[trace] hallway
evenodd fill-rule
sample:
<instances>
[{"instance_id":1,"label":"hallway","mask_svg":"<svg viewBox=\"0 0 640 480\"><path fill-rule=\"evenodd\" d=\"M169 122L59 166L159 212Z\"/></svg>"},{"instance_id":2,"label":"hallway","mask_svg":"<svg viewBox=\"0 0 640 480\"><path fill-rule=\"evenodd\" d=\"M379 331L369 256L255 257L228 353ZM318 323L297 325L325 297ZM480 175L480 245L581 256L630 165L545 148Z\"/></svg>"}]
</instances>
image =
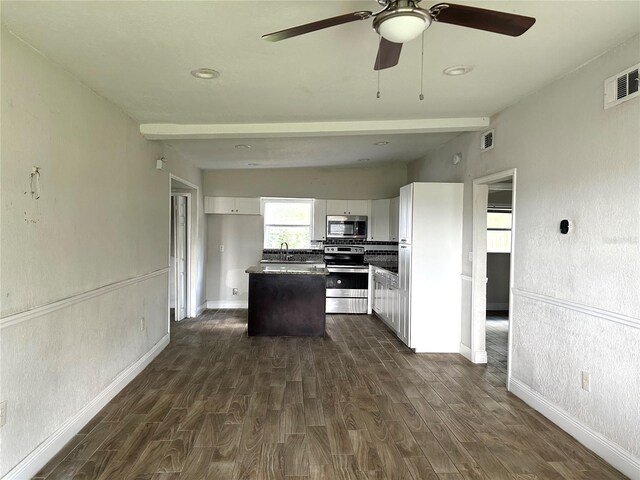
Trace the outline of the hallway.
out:
<instances>
[{"instance_id":1,"label":"hallway","mask_svg":"<svg viewBox=\"0 0 640 480\"><path fill-rule=\"evenodd\" d=\"M171 343L146 370L101 411L35 478L42 479L141 479L158 480L217 479L283 479L287 477L321 479L416 479L618 479L624 477L504 389L501 379L490 372L491 368L473 365L458 354L414 355L375 317L360 315L328 315L326 338L250 338L246 336L246 310L208 310L201 317L172 324Z\"/></svg>"}]
</instances>

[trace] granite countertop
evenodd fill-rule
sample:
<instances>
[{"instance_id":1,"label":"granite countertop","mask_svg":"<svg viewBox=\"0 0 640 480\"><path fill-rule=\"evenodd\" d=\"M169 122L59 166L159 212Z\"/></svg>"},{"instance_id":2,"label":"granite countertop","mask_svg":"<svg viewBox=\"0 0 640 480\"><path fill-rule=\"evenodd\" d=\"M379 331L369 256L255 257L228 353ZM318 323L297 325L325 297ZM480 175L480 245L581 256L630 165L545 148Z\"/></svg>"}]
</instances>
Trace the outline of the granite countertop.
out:
<instances>
[{"instance_id":1,"label":"granite countertop","mask_svg":"<svg viewBox=\"0 0 640 480\"><path fill-rule=\"evenodd\" d=\"M328 275L329 273L327 269L321 267L319 268L313 265L304 265L302 264L282 266L277 266L265 264L251 266L245 270L246 273L253 274L273 274L306 275Z\"/></svg>"},{"instance_id":2,"label":"granite countertop","mask_svg":"<svg viewBox=\"0 0 640 480\"><path fill-rule=\"evenodd\" d=\"M381 261L373 260L368 262L372 266L386 270L391 273L396 274L398 274L398 262L390 261Z\"/></svg>"}]
</instances>

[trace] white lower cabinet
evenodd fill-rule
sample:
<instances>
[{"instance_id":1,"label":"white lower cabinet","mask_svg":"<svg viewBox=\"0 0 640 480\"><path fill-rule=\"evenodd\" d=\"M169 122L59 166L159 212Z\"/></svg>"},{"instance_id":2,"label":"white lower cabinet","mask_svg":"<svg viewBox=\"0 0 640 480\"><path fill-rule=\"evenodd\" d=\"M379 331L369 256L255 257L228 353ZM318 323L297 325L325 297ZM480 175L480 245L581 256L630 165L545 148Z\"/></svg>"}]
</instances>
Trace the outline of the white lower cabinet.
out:
<instances>
[{"instance_id":1,"label":"white lower cabinet","mask_svg":"<svg viewBox=\"0 0 640 480\"><path fill-rule=\"evenodd\" d=\"M393 274L383 269L377 268L373 268L372 277L373 293L372 300L373 304L372 309L381 320L395 332L398 334L398 322L399 318L398 311L398 307L399 303L398 298L399 291L397 277Z\"/></svg>"}]
</instances>

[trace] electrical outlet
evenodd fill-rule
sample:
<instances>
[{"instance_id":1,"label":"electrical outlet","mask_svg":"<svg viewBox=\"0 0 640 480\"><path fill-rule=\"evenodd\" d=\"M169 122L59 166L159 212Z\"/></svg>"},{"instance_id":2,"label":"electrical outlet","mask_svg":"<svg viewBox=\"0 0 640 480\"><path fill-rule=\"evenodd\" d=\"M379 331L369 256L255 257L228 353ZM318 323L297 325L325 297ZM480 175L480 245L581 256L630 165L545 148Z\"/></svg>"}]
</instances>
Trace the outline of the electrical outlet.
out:
<instances>
[{"instance_id":1,"label":"electrical outlet","mask_svg":"<svg viewBox=\"0 0 640 480\"><path fill-rule=\"evenodd\" d=\"M232 290L232 294L234 295L238 295L238 288L233 288Z\"/></svg>"},{"instance_id":2,"label":"electrical outlet","mask_svg":"<svg viewBox=\"0 0 640 480\"><path fill-rule=\"evenodd\" d=\"M589 372L585 371L582 371L582 389L588 392L590 392L590 376Z\"/></svg>"},{"instance_id":3,"label":"electrical outlet","mask_svg":"<svg viewBox=\"0 0 640 480\"><path fill-rule=\"evenodd\" d=\"M7 412L7 400L0 402L0 427L4 426L6 424Z\"/></svg>"},{"instance_id":4,"label":"electrical outlet","mask_svg":"<svg viewBox=\"0 0 640 480\"><path fill-rule=\"evenodd\" d=\"M144 321L144 317L143 317L141 318L140 319L140 331L144 331L145 327Z\"/></svg>"},{"instance_id":5,"label":"electrical outlet","mask_svg":"<svg viewBox=\"0 0 640 480\"><path fill-rule=\"evenodd\" d=\"M219 252L223 253L225 251L224 246L225 245L219 245Z\"/></svg>"}]
</instances>

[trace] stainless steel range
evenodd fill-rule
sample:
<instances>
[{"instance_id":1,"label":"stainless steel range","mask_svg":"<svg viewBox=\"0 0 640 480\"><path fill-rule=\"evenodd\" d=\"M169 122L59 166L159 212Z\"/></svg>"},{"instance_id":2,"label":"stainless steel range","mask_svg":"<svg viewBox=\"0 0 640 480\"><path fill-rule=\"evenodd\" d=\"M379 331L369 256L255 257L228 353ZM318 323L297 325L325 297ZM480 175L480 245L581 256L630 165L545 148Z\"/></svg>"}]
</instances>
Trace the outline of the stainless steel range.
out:
<instances>
[{"instance_id":1,"label":"stainless steel range","mask_svg":"<svg viewBox=\"0 0 640 480\"><path fill-rule=\"evenodd\" d=\"M327 290L326 307L326 313L348 313L352 314L367 313L368 266L364 262L365 247L351 246L325 246L324 251L324 258L329 274L326 281Z\"/></svg>"}]
</instances>

